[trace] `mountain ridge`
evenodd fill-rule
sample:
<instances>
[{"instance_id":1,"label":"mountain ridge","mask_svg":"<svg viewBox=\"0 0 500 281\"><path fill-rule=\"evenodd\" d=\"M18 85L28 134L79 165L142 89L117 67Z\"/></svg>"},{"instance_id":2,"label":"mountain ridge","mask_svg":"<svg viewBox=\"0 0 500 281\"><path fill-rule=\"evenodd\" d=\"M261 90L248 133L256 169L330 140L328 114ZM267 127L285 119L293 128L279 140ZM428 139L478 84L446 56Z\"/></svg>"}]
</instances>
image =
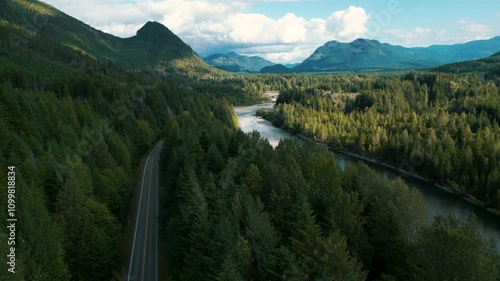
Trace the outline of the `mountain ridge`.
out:
<instances>
[{"instance_id":1,"label":"mountain ridge","mask_svg":"<svg viewBox=\"0 0 500 281\"><path fill-rule=\"evenodd\" d=\"M488 57L481 59L467 61L463 61L439 66L431 70L438 72L441 72L459 74L465 74L469 73L482 74L486 80L487 79L492 80L500 77L500 51Z\"/></svg>"},{"instance_id":2,"label":"mountain ridge","mask_svg":"<svg viewBox=\"0 0 500 281\"><path fill-rule=\"evenodd\" d=\"M265 67L260 70L260 73L290 73L292 70L284 65L282 64L276 64L274 65Z\"/></svg>"},{"instance_id":3,"label":"mountain ridge","mask_svg":"<svg viewBox=\"0 0 500 281\"><path fill-rule=\"evenodd\" d=\"M313 72L336 71L379 70L386 70L390 69L397 70L434 67L440 65L455 62L483 58L492 54L500 50L500 36L485 40L478 40L465 43L450 45L432 45L428 47L418 47L410 48L381 42L377 40L360 38L348 43L344 43L332 40L319 47L305 60L300 64L292 69L295 72Z\"/></svg>"},{"instance_id":4,"label":"mountain ridge","mask_svg":"<svg viewBox=\"0 0 500 281\"><path fill-rule=\"evenodd\" d=\"M224 54L219 53L210 55L202 59L206 62L206 63L214 67L225 70L233 72L259 72L262 68L274 65L275 63L269 61L261 57L257 56L246 56L237 54L234 52L228 52Z\"/></svg>"}]
</instances>

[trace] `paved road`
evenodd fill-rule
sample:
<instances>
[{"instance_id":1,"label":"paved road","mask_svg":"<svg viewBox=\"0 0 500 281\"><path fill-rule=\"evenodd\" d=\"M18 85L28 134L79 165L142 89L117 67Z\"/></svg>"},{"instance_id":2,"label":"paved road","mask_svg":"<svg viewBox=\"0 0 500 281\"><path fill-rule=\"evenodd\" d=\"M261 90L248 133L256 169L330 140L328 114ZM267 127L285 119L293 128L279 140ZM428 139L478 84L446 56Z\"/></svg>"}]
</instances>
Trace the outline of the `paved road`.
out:
<instances>
[{"instance_id":1,"label":"paved road","mask_svg":"<svg viewBox=\"0 0 500 281\"><path fill-rule=\"evenodd\" d=\"M129 257L128 271L125 280L130 281L158 281L158 219L158 170L159 160L162 148L162 143L159 143L151 152L146 159L137 197L133 229L132 245Z\"/></svg>"}]
</instances>

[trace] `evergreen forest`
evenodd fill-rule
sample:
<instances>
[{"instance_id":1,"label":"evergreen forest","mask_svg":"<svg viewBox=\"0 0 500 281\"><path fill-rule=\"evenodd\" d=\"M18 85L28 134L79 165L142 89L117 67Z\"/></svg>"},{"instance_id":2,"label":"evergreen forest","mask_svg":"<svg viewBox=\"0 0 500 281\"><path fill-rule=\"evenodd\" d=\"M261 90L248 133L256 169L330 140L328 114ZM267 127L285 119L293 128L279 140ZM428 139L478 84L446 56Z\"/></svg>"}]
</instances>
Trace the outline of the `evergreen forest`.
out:
<instances>
[{"instance_id":1,"label":"evergreen forest","mask_svg":"<svg viewBox=\"0 0 500 281\"><path fill-rule=\"evenodd\" d=\"M0 4L0 196L0 221L7 222L8 166L16 166L16 274L6 271L6 256L10 252L8 228L0 227L0 249L2 265L0 280L52 281L115 280L125 263L133 213L133 200L142 165L152 147L163 140L160 164L160 224L162 280L318 280L440 281L445 280L500 281L500 256L493 241L489 241L476 229L474 216L463 222L453 214L441 214L428 222L428 207L418 190L408 187L402 179L383 179L362 162L341 171L329 147L354 152L397 165L404 159L413 163L408 169L433 181L452 187L460 195L475 197L484 207L500 210L500 80L494 75L441 73L437 72L374 74L232 74L209 67L174 35L149 22L133 40L123 41L97 31L41 2L30 0L3 0ZM263 91L281 91L274 110L258 112L278 126L328 145L284 139L275 149L257 132L243 133L233 107L261 103ZM177 53L166 47L174 39Z\"/></svg>"}]
</instances>

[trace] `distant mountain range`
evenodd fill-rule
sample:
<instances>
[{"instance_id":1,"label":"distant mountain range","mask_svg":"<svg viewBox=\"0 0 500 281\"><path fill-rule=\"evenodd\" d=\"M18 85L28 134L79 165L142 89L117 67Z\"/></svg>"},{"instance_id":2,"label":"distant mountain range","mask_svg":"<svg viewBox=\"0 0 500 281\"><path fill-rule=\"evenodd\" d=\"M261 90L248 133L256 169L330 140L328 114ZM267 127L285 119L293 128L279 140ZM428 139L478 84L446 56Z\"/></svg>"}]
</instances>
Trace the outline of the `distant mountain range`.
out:
<instances>
[{"instance_id":1,"label":"distant mountain range","mask_svg":"<svg viewBox=\"0 0 500 281\"><path fill-rule=\"evenodd\" d=\"M425 48L420 47L416 48L409 48L382 43L376 40L358 39L350 43L342 43L335 41L331 41L320 47L308 58L299 65L293 68L293 72L320 72L329 71L390 70L423 68L427 68L454 62L484 58L500 51L500 37L496 37L491 39L474 41L462 44L448 45L435 45Z\"/></svg>"},{"instance_id":2,"label":"distant mountain range","mask_svg":"<svg viewBox=\"0 0 500 281\"><path fill-rule=\"evenodd\" d=\"M233 52L231 52L224 54L214 54L204 58L204 61L210 65L215 67L221 69L233 72L259 72L262 68L274 65L275 63L269 61L260 57L256 56L248 57L250 56L239 55Z\"/></svg>"},{"instance_id":3,"label":"distant mountain range","mask_svg":"<svg viewBox=\"0 0 500 281\"><path fill-rule=\"evenodd\" d=\"M427 47L421 47L409 48L380 42L376 40L362 39L357 39L349 43L343 43L336 41L330 41L316 49L314 53L301 63L288 65L275 64L260 57L250 57L239 55L233 52L225 54L215 54L204 59L208 64L221 69L237 72L245 71L249 72L274 73L306 72L363 71L382 71L399 70L426 69L449 63L485 58L500 51L500 36L487 40L479 40L461 44L447 45L434 45Z\"/></svg>"}]
</instances>

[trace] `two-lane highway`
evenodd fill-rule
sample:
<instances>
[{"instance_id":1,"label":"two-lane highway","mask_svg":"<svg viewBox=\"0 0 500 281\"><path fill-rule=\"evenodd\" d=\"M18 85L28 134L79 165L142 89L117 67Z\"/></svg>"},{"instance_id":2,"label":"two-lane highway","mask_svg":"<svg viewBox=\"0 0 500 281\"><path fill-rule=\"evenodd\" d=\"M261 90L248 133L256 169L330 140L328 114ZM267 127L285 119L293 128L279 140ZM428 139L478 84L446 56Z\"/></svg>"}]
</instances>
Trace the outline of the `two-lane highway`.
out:
<instances>
[{"instance_id":1,"label":"two-lane highway","mask_svg":"<svg viewBox=\"0 0 500 281\"><path fill-rule=\"evenodd\" d=\"M146 159L140 184L137 198L133 229L133 239L129 257L128 272L126 278L127 281L158 281L158 237L159 233L158 228L158 172L159 160L162 148L162 143L159 143L151 152Z\"/></svg>"}]
</instances>

